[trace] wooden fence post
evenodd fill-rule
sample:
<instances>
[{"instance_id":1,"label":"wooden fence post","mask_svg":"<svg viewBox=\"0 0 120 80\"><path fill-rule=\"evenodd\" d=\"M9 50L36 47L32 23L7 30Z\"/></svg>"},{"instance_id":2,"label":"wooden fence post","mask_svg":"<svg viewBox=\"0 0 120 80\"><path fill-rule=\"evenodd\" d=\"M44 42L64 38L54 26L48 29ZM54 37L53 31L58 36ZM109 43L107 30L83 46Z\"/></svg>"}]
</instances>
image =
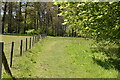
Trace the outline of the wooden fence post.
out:
<instances>
[{"instance_id":1,"label":"wooden fence post","mask_svg":"<svg viewBox=\"0 0 120 80\"><path fill-rule=\"evenodd\" d=\"M27 46L28 42L27 44L27 37L26 40L26 50L27 52L27 48L28 44Z\"/></svg>"},{"instance_id":2,"label":"wooden fence post","mask_svg":"<svg viewBox=\"0 0 120 80\"><path fill-rule=\"evenodd\" d=\"M32 47L34 44L34 35L32 41Z\"/></svg>"},{"instance_id":3,"label":"wooden fence post","mask_svg":"<svg viewBox=\"0 0 120 80\"><path fill-rule=\"evenodd\" d=\"M39 42L40 40L40 33L39 35Z\"/></svg>"},{"instance_id":4,"label":"wooden fence post","mask_svg":"<svg viewBox=\"0 0 120 80\"><path fill-rule=\"evenodd\" d=\"M38 36L36 36L36 42L38 42Z\"/></svg>"},{"instance_id":5,"label":"wooden fence post","mask_svg":"<svg viewBox=\"0 0 120 80\"><path fill-rule=\"evenodd\" d=\"M31 39L30 37L29 49L31 49Z\"/></svg>"},{"instance_id":6,"label":"wooden fence post","mask_svg":"<svg viewBox=\"0 0 120 80\"><path fill-rule=\"evenodd\" d=\"M11 50L10 59L10 67L12 67L12 62L13 54L14 46L14 42L12 42Z\"/></svg>"},{"instance_id":7,"label":"wooden fence post","mask_svg":"<svg viewBox=\"0 0 120 80\"><path fill-rule=\"evenodd\" d=\"M2 42L0 42L0 80L2 77L2 57L3 47L4 43Z\"/></svg>"},{"instance_id":8,"label":"wooden fence post","mask_svg":"<svg viewBox=\"0 0 120 80\"><path fill-rule=\"evenodd\" d=\"M39 39L40 36L38 34L38 42L40 38Z\"/></svg>"},{"instance_id":9,"label":"wooden fence post","mask_svg":"<svg viewBox=\"0 0 120 80\"><path fill-rule=\"evenodd\" d=\"M12 74L9 67L6 57L4 52L2 52L2 62L4 66L4 68L7 74L8 73L12 78Z\"/></svg>"},{"instance_id":10,"label":"wooden fence post","mask_svg":"<svg viewBox=\"0 0 120 80\"><path fill-rule=\"evenodd\" d=\"M35 41L34 41L36 44L36 35L35 37Z\"/></svg>"},{"instance_id":11,"label":"wooden fence post","mask_svg":"<svg viewBox=\"0 0 120 80\"><path fill-rule=\"evenodd\" d=\"M21 40L20 45L20 56L22 56L22 52L23 44L23 40Z\"/></svg>"},{"instance_id":12,"label":"wooden fence post","mask_svg":"<svg viewBox=\"0 0 120 80\"><path fill-rule=\"evenodd\" d=\"M38 36L38 42L39 40L39 34Z\"/></svg>"},{"instance_id":13,"label":"wooden fence post","mask_svg":"<svg viewBox=\"0 0 120 80\"><path fill-rule=\"evenodd\" d=\"M35 36L35 44L37 41L37 36Z\"/></svg>"},{"instance_id":14,"label":"wooden fence post","mask_svg":"<svg viewBox=\"0 0 120 80\"><path fill-rule=\"evenodd\" d=\"M38 42L39 40L39 34L38 36Z\"/></svg>"},{"instance_id":15,"label":"wooden fence post","mask_svg":"<svg viewBox=\"0 0 120 80\"><path fill-rule=\"evenodd\" d=\"M2 43L2 61L5 71L12 77L13 77L8 64L5 54L3 50L4 50L4 43Z\"/></svg>"}]
</instances>

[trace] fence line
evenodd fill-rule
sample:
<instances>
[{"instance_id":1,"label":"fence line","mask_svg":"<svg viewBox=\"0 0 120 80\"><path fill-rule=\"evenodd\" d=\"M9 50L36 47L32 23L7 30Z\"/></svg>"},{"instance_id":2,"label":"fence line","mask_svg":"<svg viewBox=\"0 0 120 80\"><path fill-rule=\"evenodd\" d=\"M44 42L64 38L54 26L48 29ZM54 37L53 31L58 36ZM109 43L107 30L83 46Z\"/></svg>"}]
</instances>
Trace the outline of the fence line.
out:
<instances>
[{"instance_id":1,"label":"fence line","mask_svg":"<svg viewBox=\"0 0 120 80\"><path fill-rule=\"evenodd\" d=\"M3 48L3 42L0 42L0 80L2 77L2 54L3 50L2 52Z\"/></svg>"},{"instance_id":2,"label":"fence line","mask_svg":"<svg viewBox=\"0 0 120 80\"><path fill-rule=\"evenodd\" d=\"M10 64L9 66L7 60L7 59L4 53L4 48L3 50L4 46L4 45L8 45L3 43L5 42L0 42L0 60L1 58L0 63L0 80L2 77L2 64L3 64L5 71L11 75L12 77L12 74L10 70L11 67L12 69L13 61L14 47L14 46L16 42L8 43L9 44L13 44L11 45L10 58ZM30 50L31 49L35 43L39 41L41 39L47 36L37 35L37 36L33 36L33 38L30 37L29 40L29 47L28 44L28 38L25 39L25 51L29 50L28 49L28 46ZM20 51L20 53L19 51L21 57L23 54L23 50L24 52L23 47L23 40L21 40L20 43L19 47ZM10 66L10 69L9 67Z\"/></svg>"},{"instance_id":3,"label":"fence line","mask_svg":"<svg viewBox=\"0 0 120 80\"><path fill-rule=\"evenodd\" d=\"M27 37L26 39L26 50L27 52L27 48L28 44L27 46L28 42Z\"/></svg>"},{"instance_id":4,"label":"fence line","mask_svg":"<svg viewBox=\"0 0 120 80\"><path fill-rule=\"evenodd\" d=\"M33 35L32 46L34 45L34 37Z\"/></svg>"},{"instance_id":5,"label":"fence line","mask_svg":"<svg viewBox=\"0 0 120 80\"><path fill-rule=\"evenodd\" d=\"M31 37L30 39L29 43L30 41L29 45L29 49L31 49Z\"/></svg>"},{"instance_id":6,"label":"fence line","mask_svg":"<svg viewBox=\"0 0 120 80\"><path fill-rule=\"evenodd\" d=\"M10 61L10 67L12 67L12 62L13 56L14 46L14 42L12 42L11 50Z\"/></svg>"},{"instance_id":7,"label":"fence line","mask_svg":"<svg viewBox=\"0 0 120 80\"><path fill-rule=\"evenodd\" d=\"M20 45L20 56L22 56L22 52L23 44L23 40L21 40Z\"/></svg>"},{"instance_id":8,"label":"fence line","mask_svg":"<svg viewBox=\"0 0 120 80\"><path fill-rule=\"evenodd\" d=\"M4 52L4 42L0 43L2 44L2 62L4 66L5 71L12 77L12 73L11 72L8 64L7 59Z\"/></svg>"}]
</instances>

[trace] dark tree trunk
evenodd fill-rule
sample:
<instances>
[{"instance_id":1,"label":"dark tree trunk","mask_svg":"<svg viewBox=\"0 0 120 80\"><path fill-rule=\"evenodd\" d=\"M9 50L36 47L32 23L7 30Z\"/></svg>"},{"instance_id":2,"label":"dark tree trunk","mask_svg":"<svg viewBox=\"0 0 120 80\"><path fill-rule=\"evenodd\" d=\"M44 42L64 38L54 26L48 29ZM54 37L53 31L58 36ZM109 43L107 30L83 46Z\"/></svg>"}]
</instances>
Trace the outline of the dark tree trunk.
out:
<instances>
[{"instance_id":1,"label":"dark tree trunk","mask_svg":"<svg viewBox=\"0 0 120 80\"><path fill-rule=\"evenodd\" d=\"M39 21L38 16L39 18L38 13L37 11L36 14L36 29L38 29L38 25Z\"/></svg>"},{"instance_id":2,"label":"dark tree trunk","mask_svg":"<svg viewBox=\"0 0 120 80\"><path fill-rule=\"evenodd\" d=\"M120 31L118 34L118 53L120 59ZM118 30L119 32L120 30L120 26Z\"/></svg>"},{"instance_id":3,"label":"dark tree trunk","mask_svg":"<svg viewBox=\"0 0 120 80\"><path fill-rule=\"evenodd\" d=\"M71 30L69 30L69 37L71 37Z\"/></svg>"},{"instance_id":4,"label":"dark tree trunk","mask_svg":"<svg viewBox=\"0 0 120 80\"><path fill-rule=\"evenodd\" d=\"M34 17L34 28L36 31L36 17Z\"/></svg>"},{"instance_id":5,"label":"dark tree trunk","mask_svg":"<svg viewBox=\"0 0 120 80\"><path fill-rule=\"evenodd\" d=\"M26 28L27 24L26 23L27 13L27 9L25 9L25 20L24 25L25 23L24 30L24 35L26 32ZM27 4L26 2L26 7L24 8L27 8Z\"/></svg>"},{"instance_id":6,"label":"dark tree trunk","mask_svg":"<svg viewBox=\"0 0 120 80\"><path fill-rule=\"evenodd\" d=\"M36 30L35 26L36 28L36 15L34 15L34 22L33 20L34 26L35 31Z\"/></svg>"},{"instance_id":7,"label":"dark tree trunk","mask_svg":"<svg viewBox=\"0 0 120 80\"><path fill-rule=\"evenodd\" d=\"M72 37L74 37L74 29L72 27Z\"/></svg>"},{"instance_id":8,"label":"dark tree trunk","mask_svg":"<svg viewBox=\"0 0 120 80\"><path fill-rule=\"evenodd\" d=\"M48 34L48 25L47 18L47 14L45 14L45 34Z\"/></svg>"},{"instance_id":9,"label":"dark tree trunk","mask_svg":"<svg viewBox=\"0 0 120 80\"><path fill-rule=\"evenodd\" d=\"M2 20L2 33L4 33L4 31L5 19L7 7L7 2L5 2L4 10L4 14Z\"/></svg>"},{"instance_id":10,"label":"dark tree trunk","mask_svg":"<svg viewBox=\"0 0 120 80\"><path fill-rule=\"evenodd\" d=\"M54 31L53 20L52 14L50 14L50 22L52 29L52 34L54 37Z\"/></svg>"},{"instance_id":11,"label":"dark tree trunk","mask_svg":"<svg viewBox=\"0 0 120 80\"><path fill-rule=\"evenodd\" d=\"M8 11L9 16L8 29L8 33L11 33L12 31L12 27L11 29L12 25L12 2L10 2L9 5L9 13Z\"/></svg>"},{"instance_id":12,"label":"dark tree trunk","mask_svg":"<svg viewBox=\"0 0 120 80\"><path fill-rule=\"evenodd\" d=\"M22 15L21 10L22 4L23 3L19 2L19 18L18 22L19 20L18 25L18 33L20 33L21 21Z\"/></svg>"}]
</instances>

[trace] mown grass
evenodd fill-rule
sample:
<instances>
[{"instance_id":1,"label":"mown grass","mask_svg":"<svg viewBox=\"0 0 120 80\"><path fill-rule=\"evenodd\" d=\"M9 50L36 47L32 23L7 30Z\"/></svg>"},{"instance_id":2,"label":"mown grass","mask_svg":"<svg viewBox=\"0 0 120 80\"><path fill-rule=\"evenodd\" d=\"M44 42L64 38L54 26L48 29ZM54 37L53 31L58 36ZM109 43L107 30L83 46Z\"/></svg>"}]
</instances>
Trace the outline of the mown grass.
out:
<instances>
[{"instance_id":1,"label":"mown grass","mask_svg":"<svg viewBox=\"0 0 120 80\"><path fill-rule=\"evenodd\" d=\"M13 67L11 69L14 76L14 77L19 78L117 78L119 75L118 70L113 67L111 67L108 69L104 68L106 65L107 64L103 64L102 66L95 61L95 59L96 59L103 60L101 59L108 57L105 55L103 55L99 52L94 52L92 48L91 50L91 45L92 45L94 41L92 40L86 40L82 38L61 37L60 37L48 37L44 39L36 44L35 44L33 48L27 52L25 52L23 56L15 59Z\"/></svg>"}]
</instances>

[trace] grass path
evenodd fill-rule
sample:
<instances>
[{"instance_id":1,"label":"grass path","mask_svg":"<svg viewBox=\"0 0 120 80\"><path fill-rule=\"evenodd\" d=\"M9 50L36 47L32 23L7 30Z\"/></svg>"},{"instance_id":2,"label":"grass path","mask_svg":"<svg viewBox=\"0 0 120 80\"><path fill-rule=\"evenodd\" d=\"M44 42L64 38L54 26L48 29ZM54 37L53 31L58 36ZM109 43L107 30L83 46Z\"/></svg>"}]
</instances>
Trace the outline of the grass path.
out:
<instances>
[{"instance_id":1,"label":"grass path","mask_svg":"<svg viewBox=\"0 0 120 80\"><path fill-rule=\"evenodd\" d=\"M107 70L100 66L95 63L92 58L93 53L92 53L90 49L90 44L93 42L90 40L85 40L81 38L67 38L55 37L57 38L51 37L47 37L47 38L34 45L34 46L31 50L27 52L21 57L20 57L14 61L14 64L12 70L13 75L18 78L56 78L113 78L117 77L117 71L113 69Z\"/></svg>"},{"instance_id":2,"label":"grass path","mask_svg":"<svg viewBox=\"0 0 120 80\"><path fill-rule=\"evenodd\" d=\"M39 76L41 77L45 77L44 75L48 75L46 77L54 77L52 78L57 77L55 78L60 77L64 77L62 78L67 77L71 77L72 73L71 75L73 68L73 66L71 66L71 62L72 63L69 58L69 56L70 55L66 54L66 50L65 49L66 45L67 45L71 42L68 40L63 40L65 41L61 40L57 40L50 43L47 43L45 50L44 49L42 53L44 54L41 54L40 59L41 60L40 67L42 67L41 70L40 70L37 72L35 73L43 73L41 74L36 75L39 77Z\"/></svg>"}]
</instances>

